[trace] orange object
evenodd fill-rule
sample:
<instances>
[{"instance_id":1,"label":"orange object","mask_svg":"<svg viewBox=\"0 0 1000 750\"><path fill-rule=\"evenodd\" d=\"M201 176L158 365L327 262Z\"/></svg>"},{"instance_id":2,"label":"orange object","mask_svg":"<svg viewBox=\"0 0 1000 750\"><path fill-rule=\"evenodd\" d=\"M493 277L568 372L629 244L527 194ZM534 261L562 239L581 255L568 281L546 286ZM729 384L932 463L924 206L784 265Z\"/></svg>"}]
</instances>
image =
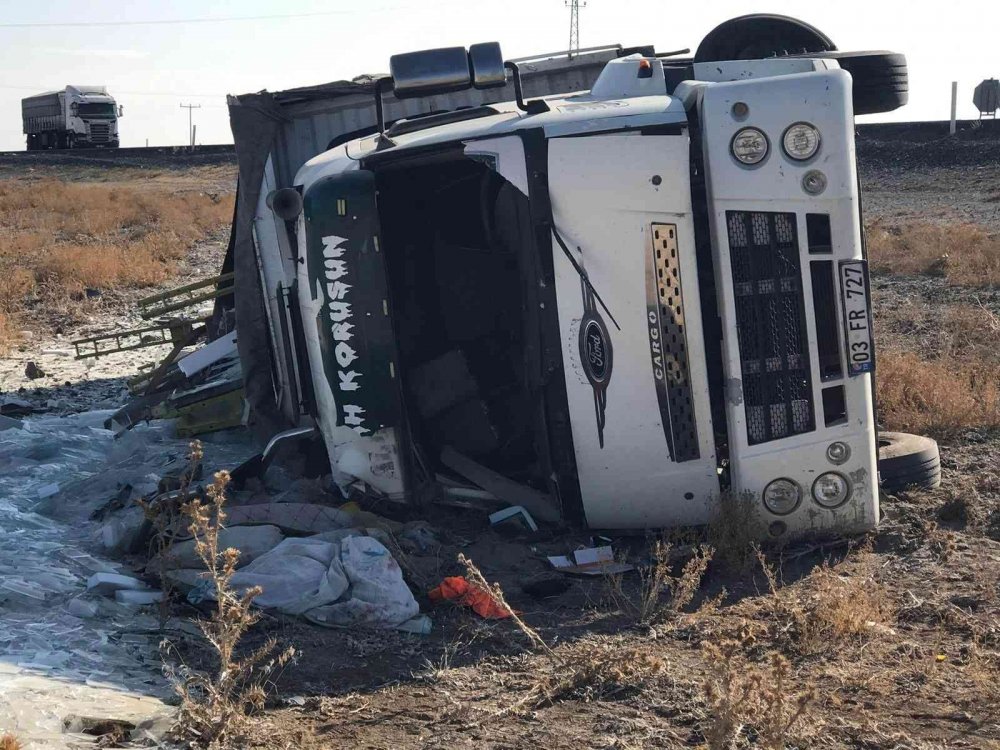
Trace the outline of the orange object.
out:
<instances>
[{"instance_id":1,"label":"orange object","mask_svg":"<svg viewBox=\"0 0 1000 750\"><path fill-rule=\"evenodd\" d=\"M429 598L435 602L447 600L462 605L470 607L479 615L485 619L504 619L511 616L511 612L497 601L489 592L472 584L464 578L455 576L445 578L440 585L429 592Z\"/></svg>"}]
</instances>

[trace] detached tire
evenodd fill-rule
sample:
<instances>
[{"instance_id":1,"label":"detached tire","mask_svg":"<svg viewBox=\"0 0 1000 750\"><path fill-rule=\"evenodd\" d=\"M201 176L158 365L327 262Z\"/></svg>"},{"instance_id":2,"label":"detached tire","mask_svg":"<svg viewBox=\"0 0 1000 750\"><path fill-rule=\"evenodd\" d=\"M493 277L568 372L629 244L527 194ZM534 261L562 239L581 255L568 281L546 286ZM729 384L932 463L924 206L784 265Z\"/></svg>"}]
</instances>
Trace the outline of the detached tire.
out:
<instances>
[{"instance_id":1,"label":"detached tire","mask_svg":"<svg viewBox=\"0 0 1000 750\"><path fill-rule=\"evenodd\" d=\"M908 71L905 55L886 51L867 51L863 52L828 52L815 56L835 59L842 69L850 73L853 79L853 98L854 114L859 115L889 112L905 105L908 100Z\"/></svg>"},{"instance_id":2,"label":"detached tire","mask_svg":"<svg viewBox=\"0 0 1000 750\"><path fill-rule=\"evenodd\" d=\"M774 14L750 14L728 20L717 26L704 37L694 56L694 63L736 60L749 60L809 53L829 52L837 49L831 39L814 27L795 18Z\"/></svg>"},{"instance_id":3,"label":"detached tire","mask_svg":"<svg viewBox=\"0 0 1000 750\"><path fill-rule=\"evenodd\" d=\"M941 470L939 451L936 441L927 437L905 433L893 432L879 432L878 437L879 469L881 488L887 492L894 493L906 489L932 489L940 486Z\"/></svg>"}]
</instances>

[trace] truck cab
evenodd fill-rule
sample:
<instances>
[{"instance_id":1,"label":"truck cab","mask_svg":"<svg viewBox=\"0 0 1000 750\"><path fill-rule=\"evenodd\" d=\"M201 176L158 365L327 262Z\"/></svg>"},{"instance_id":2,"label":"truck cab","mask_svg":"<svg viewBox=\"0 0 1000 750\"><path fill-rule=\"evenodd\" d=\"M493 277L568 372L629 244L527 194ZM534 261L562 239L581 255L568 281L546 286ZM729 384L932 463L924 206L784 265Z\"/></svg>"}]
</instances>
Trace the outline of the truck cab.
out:
<instances>
[{"instance_id":1,"label":"truck cab","mask_svg":"<svg viewBox=\"0 0 1000 750\"><path fill-rule=\"evenodd\" d=\"M123 116L123 107L117 103L104 86L70 85L61 90L22 99L23 126L28 150L104 147L117 148L120 143L118 120Z\"/></svg>"},{"instance_id":2,"label":"truck cab","mask_svg":"<svg viewBox=\"0 0 1000 750\"><path fill-rule=\"evenodd\" d=\"M392 76L376 89L378 110L388 89L399 99L515 84L516 100L407 118L326 150L299 169L291 185L269 195L294 263L298 367L308 381L309 414L320 430L337 485L407 502L461 494L471 466L523 489L537 515L604 529L635 529L706 524L738 498L751 504L755 534L778 539L871 529L879 519L877 451L872 377L875 363L859 188L854 155L854 115L905 103L905 90L877 88L851 74L900 55L839 53L822 33L790 18L753 16L727 23L708 36L693 58L662 56L647 48L609 60L589 90L524 100L517 63L505 62L496 43L396 55L390 62Z\"/></svg>"}]
</instances>

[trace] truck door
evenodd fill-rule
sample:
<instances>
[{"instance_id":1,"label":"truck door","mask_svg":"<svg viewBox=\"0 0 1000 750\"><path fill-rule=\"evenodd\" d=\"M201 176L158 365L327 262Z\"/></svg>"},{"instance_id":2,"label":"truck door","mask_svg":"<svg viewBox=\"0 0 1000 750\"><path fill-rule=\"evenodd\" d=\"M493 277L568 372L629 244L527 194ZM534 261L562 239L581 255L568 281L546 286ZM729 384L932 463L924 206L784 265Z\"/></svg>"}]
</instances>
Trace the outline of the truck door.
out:
<instances>
[{"instance_id":1,"label":"truck door","mask_svg":"<svg viewBox=\"0 0 1000 750\"><path fill-rule=\"evenodd\" d=\"M371 171L358 170L322 178L306 188L303 198L304 248L299 245L303 262L299 267L300 304L315 396L316 417L327 446L334 478L342 488L358 479L390 496L400 496L404 489L398 440L403 419L385 263L379 240L379 227L374 175Z\"/></svg>"},{"instance_id":2,"label":"truck door","mask_svg":"<svg viewBox=\"0 0 1000 750\"><path fill-rule=\"evenodd\" d=\"M668 135L611 134L549 139L549 186L554 223L553 255L568 404L582 499L588 524L595 527L634 528L707 523L718 499L719 487L704 352L688 172L689 139L686 134Z\"/></svg>"}]
</instances>

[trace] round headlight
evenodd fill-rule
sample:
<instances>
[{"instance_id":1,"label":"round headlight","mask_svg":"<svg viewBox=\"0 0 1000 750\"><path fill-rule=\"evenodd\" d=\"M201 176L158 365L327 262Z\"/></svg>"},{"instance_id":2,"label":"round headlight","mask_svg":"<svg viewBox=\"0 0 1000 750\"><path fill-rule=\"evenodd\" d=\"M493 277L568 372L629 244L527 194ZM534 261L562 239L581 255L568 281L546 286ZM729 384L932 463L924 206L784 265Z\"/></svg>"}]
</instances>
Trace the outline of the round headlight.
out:
<instances>
[{"instance_id":1,"label":"round headlight","mask_svg":"<svg viewBox=\"0 0 1000 750\"><path fill-rule=\"evenodd\" d=\"M744 128L737 132L731 141L731 151L734 157L742 164L752 166L761 162L767 155L769 148L767 138L763 132L755 128Z\"/></svg>"},{"instance_id":2,"label":"round headlight","mask_svg":"<svg viewBox=\"0 0 1000 750\"><path fill-rule=\"evenodd\" d=\"M801 490L798 484L789 479L781 478L773 481L766 486L763 493L763 503L769 511L777 515L785 515L792 512L798 505L801 499Z\"/></svg>"},{"instance_id":3,"label":"round headlight","mask_svg":"<svg viewBox=\"0 0 1000 750\"><path fill-rule=\"evenodd\" d=\"M800 122L792 125L785 130L782 139L782 146L784 151L789 158L800 161L808 160L814 156L819 149L821 140L819 131L809 123Z\"/></svg>"},{"instance_id":4,"label":"round headlight","mask_svg":"<svg viewBox=\"0 0 1000 750\"><path fill-rule=\"evenodd\" d=\"M818 504L826 508L834 508L844 503L850 495L850 486L846 478L836 473L831 472L820 475L815 481L812 488L812 496Z\"/></svg>"},{"instance_id":5,"label":"round headlight","mask_svg":"<svg viewBox=\"0 0 1000 750\"><path fill-rule=\"evenodd\" d=\"M830 444L826 450L826 456L831 463L839 465L845 463L850 457L851 453L848 445L839 441Z\"/></svg>"}]
</instances>

